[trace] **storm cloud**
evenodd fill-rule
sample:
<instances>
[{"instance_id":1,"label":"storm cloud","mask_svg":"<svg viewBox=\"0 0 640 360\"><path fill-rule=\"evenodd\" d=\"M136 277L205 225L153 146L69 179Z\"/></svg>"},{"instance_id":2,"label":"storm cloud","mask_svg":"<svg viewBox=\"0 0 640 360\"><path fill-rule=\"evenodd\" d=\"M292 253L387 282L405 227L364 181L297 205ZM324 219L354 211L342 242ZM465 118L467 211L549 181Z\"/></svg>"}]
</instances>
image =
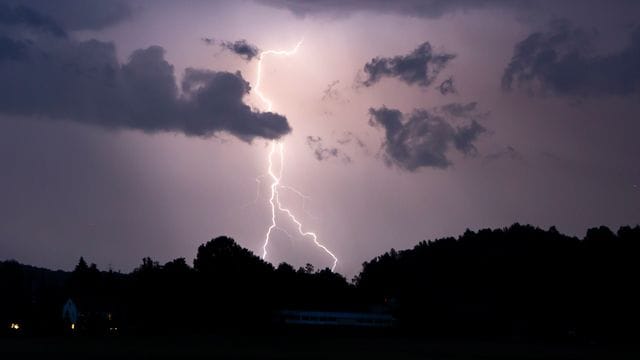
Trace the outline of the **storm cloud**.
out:
<instances>
[{"instance_id":1,"label":"storm cloud","mask_svg":"<svg viewBox=\"0 0 640 360\"><path fill-rule=\"evenodd\" d=\"M286 118L275 113L254 111L242 101L250 91L250 85L239 72L235 73L193 69L187 69L178 89L173 66L165 60L163 47L154 46L134 51L125 63L118 63L115 46L111 43L96 40L78 41L46 31L27 36L14 28L4 34L0 30L0 81L3 85L0 89L0 113L8 115L29 116L47 119L64 119L116 129L134 129L150 132L166 131L183 133L187 135L207 137L219 132L227 132L247 142L256 137L271 139L278 138L292 131ZM33 25L33 18L19 22L20 26ZM14 7L12 14L22 10Z\"/></svg>"},{"instance_id":2,"label":"storm cloud","mask_svg":"<svg viewBox=\"0 0 640 360\"><path fill-rule=\"evenodd\" d=\"M43 23L44 27L64 29L69 31L82 30L99 30L126 20L131 18L135 12L132 6L132 2L125 0L102 0L98 1L76 0L58 0L54 1L46 0L0 0L0 13L1 15L3 3L5 7L22 14L27 18L33 20L39 18L36 22L46 19Z\"/></svg>"},{"instance_id":3,"label":"storm cloud","mask_svg":"<svg viewBox=\"0 0 640 360\"><path fill-rule=\"evenodd\" d=\"M502 88L507 91L517 88L522 89L533 95L552 95L582 97L607 95L624 96L640 92L640 27L636 27L630 34L630 41L622 50L607 54L596 54L593 48L593 41L597 33L573 27L566 21L555 21L548 32L537 32L530 35L515 46L513 56L502 77Z\"/></svg>"},{"instance_id":4,"label":"storm cloud","mask_svg":"<svg viewBox=\"0 0 640 360\"><path fill-rule=\"evenodd\" d=\"M66 36L66 32L51 18L36 11L26 6L20 6L12 7L0 2L0 25L17 26L22 26L39 31L49 32L54 35L63 37Z\"/></svg>"},{"instance_id":5,"label":"storm cloud","mask_svg":"<svg viewBox=\"0 0 640 360\"><path fill-rule=\"evenodd\" d=\"M219 44L224 49L228 50L236 54L245 60L249 61L258 56L261 50L256 46L247 42L247 41L243 39L233 42L224 41Z\"/></svg>"},{"instance_id":6,"label":"storm cloud","mask_svg":"<svg viewBox=\"0 0 640 360\"><path fill-rule=\"evenodd\" d=\"M398 110L385 107L369 109L370 118L369 122L371 126L383 129L385 134L382 146L385 162L389 165L394 165L404 170L413 171L423 167L448 168L452 163L447 154L451 148L465 155L474 156L477 152L475 143L479 136L487 130L472 116L476 105L470 106L458 105L450 108L467 109L469 111L454 113L440 108L428 109L416 109L410 114L404 114ZM468 120L468 124L455 126L451 122L456 118L463 118Z\"/></svg>"},{"instance_id":7,"label":"storm cloud","mask_svg":"<svg viewBox=\"0 0 640 360\"><path fill-rule=\"evenodd\" d=\"M272 6L286 9L299 16L322 14L335 15L340 16L362 11L386 13L392 13L414 17L437 18L445 14L472 9L479 9L497 7L531 7L532 1L528 0L397 0L393 1L381 0L259 0L259 2Z\"/></svg>"},{"instance_id":8,"label":"storm cloud","mask_svg":"<svg viewBox=\"0 0 640 360\"><path fill-rule=\"evenodd\" d=\"M380 81L383 77L390 77L395 78L409 85L416 85L422 87L428 87L433 83L438 75L455 56L454 54L442 53L435 52L429 42L425 42L407 55L400 55L392 57L376 57L364 65L364 73L367 78L361 81L362 85L368 87L373 85Z\"/></svg>"}]
</instances>

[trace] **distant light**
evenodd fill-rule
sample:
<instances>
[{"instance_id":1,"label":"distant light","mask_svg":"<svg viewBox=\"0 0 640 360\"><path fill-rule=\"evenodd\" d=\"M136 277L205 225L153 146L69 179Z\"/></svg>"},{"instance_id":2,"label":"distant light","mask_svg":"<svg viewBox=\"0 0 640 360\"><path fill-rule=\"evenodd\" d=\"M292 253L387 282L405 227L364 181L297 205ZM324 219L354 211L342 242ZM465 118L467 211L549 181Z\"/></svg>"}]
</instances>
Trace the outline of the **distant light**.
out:
<instances>
[{"instance_id":1,"label":"distant light","mask_svg":"<svg viewBox=\"0 0 640 360\"><path fill-rule=\"evenodd\" d=\"M10 329L15 330L16 330L16 331L20 329L20 325L17 323L11 323L10 325Z\"/></svg>"},{"instance_id":2,"label":"distant light","mask_svg":"<svg viewBox=\"0 0 640 360\"><path fill-rule=\"evenodd\" d=\"M75 330L75 323L72 323L71 326L71 330Z\"/></svg>"}]
</instances>

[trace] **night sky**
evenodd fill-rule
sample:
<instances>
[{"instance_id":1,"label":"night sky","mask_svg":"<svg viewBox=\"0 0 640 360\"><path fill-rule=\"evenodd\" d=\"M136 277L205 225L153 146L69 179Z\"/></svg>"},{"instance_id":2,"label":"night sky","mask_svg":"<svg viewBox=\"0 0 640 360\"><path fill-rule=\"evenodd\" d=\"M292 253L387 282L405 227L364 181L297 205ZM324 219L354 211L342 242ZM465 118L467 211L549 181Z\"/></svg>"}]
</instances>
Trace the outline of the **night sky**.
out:
<instances>
[{"instance_id":1,"label":"night sky","mask_svg":"<svg viewBox=\"0 0 640 360\"><path fill-rule=\"evenodd\" d=\"M273 139L284 144L284 165L280 198L339 260L336 270L350 277L359 272L361 263L391 248L405 249L424 239L458 235L469 229L504 227L518 221L582 237L590 226L636 225L640 218L640 1L361 0L166 1L0 0L0 258L53 268L71 269L81 256L103 269L130 271L147 255L161 262L184 256L190 263L198 245L224 234L259 255L271 220L267 160ZM279 212L279 226L270 239L268 262L328 267L332 261ZM258 60L263 59L260 91L274 103L271 113L255 93ZM259 56L265 50L290 50L303 41L292 56Z\"/></svg>"}]
</instances>

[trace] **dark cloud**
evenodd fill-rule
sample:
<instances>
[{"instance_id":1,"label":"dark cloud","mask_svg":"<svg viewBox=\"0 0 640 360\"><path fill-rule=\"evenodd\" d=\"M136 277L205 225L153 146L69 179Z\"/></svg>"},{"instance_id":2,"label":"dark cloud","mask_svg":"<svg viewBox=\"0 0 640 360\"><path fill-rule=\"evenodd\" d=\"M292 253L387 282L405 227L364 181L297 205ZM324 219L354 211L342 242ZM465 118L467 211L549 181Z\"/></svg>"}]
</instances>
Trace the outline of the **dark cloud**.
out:
<instances>
[{"instance_id":1,"label":"dark cloud","mask_svg":"<svg viewBox=\"0 0 640 360\"><path fill-rule=\"evenodd\" d=\"M19 60L25 58L26 54L27 47L27 43L23 41L17 41L11 38L4 36L0 36L0 61L5 60Z\"/></svg>"},{"instance_id":2,"label":"dark cloud","mask_svg":"<svg viewBox=\"0 0 640 360\"><path fill-rule=\"evenodd\" d=\"M475 156L477 154L477 150L474 144L480 134L484 133L486 129L476 121L472 120L470 124L466 126L462 126L456 127L455 133L453 137L453 141L455 148L461 152L466 155L471 155Z\"/></svg>"},{"instance_id":3,"label":"dark cloud","mask_svg":"<svg viewBox=\"0 0 640 360\"><path fill-rule=\"evenodd\" d=\"M4 4L11 7L28 9L32 12L38 14L46 19L52 19L61 28L69 30L98 30L118 23L131 17L134 11L132 8L131 1L123 0L57 0L53 1L49 0L0 0L0 7Z\"/></svg>"},{"instance_id":4,"label":"dark cloud","mask_svg":"<svg viewBox=\"0 0 640 360\"><path fill-rule=\"evenodd\" d=\"M256 46L247 42L247 41L243 39L233 42L228 42L224 41L219 44L224 49L231 51L247 61L249 61L258 56L261 50Z\"/></svg>"},{"instance_id":5,"label":"dark cloud","mask_svg":"<svg viewBox=\"0 0 640 360\"><path fill-rule=\"evenodd\" d=\"M442 95L455 94L457 94L457 90L454 83L453 78L454 77L449 77L449 78L443 81L438 87L438 89Z\"/></svg>"},{"instance_id":6,"label":"dark cloud","mask_svg":"<svg viewBox=\"0 0 640 360\"><path fill-rule=\"evenodd\" d=\"M19 26L24 26L32 29L51 33L53 35L62 37L66 36L66 32L51 18L38 12L33 9L23 5L12 7L6 4L0 3L0 25Z\"/></svg>"},{"instance_id":7,"label":"dark cloud","mask_svg":"<svg viewBox=\"0 0 640 360\"><path fill-rule=\"evenodd\" d=\"M351 159L348 155L336 147L324 146L322 137L316 136L307 136L306 142L308 146L312 149L317 160L320 161L326 160L332 158L338 158L346 163L350 163Z\"/></svg>"},{"instance_id":8,"label":"dark cloud","mask_svg":"<svg viewBox=\"0 0 640 360\"><path fill-rule=\"evenodd\" d=\"M0 105L0 114L30 116L47 119L62 119L97 125L108 128L136 129L148 132L166 131L181 132L187 135L208 137L224 130L247 142L257 137L273 139L288 133L291 129L285 117L274 113L254 111L242 101L251 89L240 73L218 72L205 70L187 69L179 92L173 66L164 59L164 49L158 46L135 50L124 65L117 61L115 46L111 43L94 40L82 41L42 34L24 39L14 31L8 36L0 34Z\"/></svg>"},{"instance_id":9,"label":"dark cloud","mask_svg":"<svg viewBox=\"0 0 640 360\"><path fill-rule=\"evenodd\" d=\"M374 58L364 66L364 72L367 78L360 83L365 86L371 86L378 82L382 77L394 77L410 85L417 85L423 87L427 87L433 83L437 76L456 55L444 53L438 53L433 50L429 42L425 42L419 46L408 55L400 55L388 58L380 57Z\"/></svg>"},{"instance_id":10,"label":"dark cloud","mask_svg":"<svg viewBox=\"0 0 640 360\"><path fill-rule=\"evenodd\" d=\"M226 131L244 140L249 141L254 137L260 137L270 139L278 138L290 132L291 129L285 117L271 112L255 112L247 105L243 103L243 97L249 93L250 87L249 83L243 79L240 73L216 72L207 70L187 69L182 86L186 98L181 104L190 116L186 129L188 134L193 133L197 135L209 135L211 131L219 131L214 129L208 130L212 126L218 126L219 130Z\"/></svg>"},{"instance_id":11,"label":"dark cloud","mask_svg":"<svg viewBox=\"0 0 640 360\"><path fill-rule=\"evenodd\" d=\"M477 153L474 143L486 130L475 118L468 120L468 125L456 126L452 125L452 119L459 117L439 107L431 110L417 109L410 114L404 114L396 109L390 109L384 106L378 109L370 108L369 112L371 116L369 122L371 126L382 128L385 132L385 139L382 145L386 162L390 165L395 165L404 170L413 171L423 167L448 168L452 163L446 154L452 147L463 154L473 156ZM459 107L464 108L461 104Z\"/></svg>"},{"instance_id":12,"label":"dark cloud","mask_svg":"<svg viewBox=\"0 0 640 360\"><path fill-rule=\"evenodd\" d=\"M556 21L551 26L551 31L533 33L515 46L513 57L504 72L502 80L502 88L508 91L514 88L521 88L533 95L543 95L547 94L583 97L605 95L615 95L622 96L640 92L640 27L635 28L626 47L619 51L608 54L594 54L592 43L597 32L574 28L566 21Z\"/></svg>"},{"instance_id":13,"label":"dark cloud","mask_svg":"<svg viewBox=\"0 0 640 360\"><path fill-rule=\"evenodd\" d=\"M495 7L530 7L533 2L529 0L397 0L393 1L383 0L259 0L259 2L275 7L288 9L295 14L301 16L321 14L336 15L348 15L355 12L366 11L385 13L392 13L415 17L436 18L445 14L472 9L479 9Z\"/></svg>"}]
</instances>

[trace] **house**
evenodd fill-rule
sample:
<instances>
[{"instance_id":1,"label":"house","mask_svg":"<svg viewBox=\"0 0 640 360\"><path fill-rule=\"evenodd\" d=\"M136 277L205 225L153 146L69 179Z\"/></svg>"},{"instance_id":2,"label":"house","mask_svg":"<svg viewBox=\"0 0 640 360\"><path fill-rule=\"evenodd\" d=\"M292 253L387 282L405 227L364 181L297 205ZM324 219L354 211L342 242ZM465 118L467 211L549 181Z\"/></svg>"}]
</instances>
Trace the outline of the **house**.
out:
<instances>
[{"instance_id":1,"label":"house","mask_svg":"<svg viewBox=\"0 0 640 360\"><path fill-rule=\"evenodd\" d=\"M73 301L73 300L69 298L63 307L62 316L63 320L69 327L72 331L76 329L76 325L78 322L78 315L79 315L77 307Z\"/></svg>"}]
</instances>

